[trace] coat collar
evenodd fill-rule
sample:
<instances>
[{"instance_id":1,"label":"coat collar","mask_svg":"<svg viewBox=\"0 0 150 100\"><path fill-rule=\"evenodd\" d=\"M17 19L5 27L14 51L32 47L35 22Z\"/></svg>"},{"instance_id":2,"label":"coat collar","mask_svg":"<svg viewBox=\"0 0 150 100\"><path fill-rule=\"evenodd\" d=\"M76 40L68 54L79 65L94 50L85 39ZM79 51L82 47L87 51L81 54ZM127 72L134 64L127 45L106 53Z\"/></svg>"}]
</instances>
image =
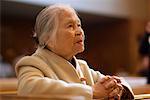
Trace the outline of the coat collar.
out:
<instances>
[{"instance_id":1,"label":"coat collar","mask_svg":"<svg viewBox=\"0 0 150 100\"><path fill-rule=\"evenodd\" d=\"M47 49L41 49L39 47L34 55L38 56L42 59L49 65L50 65L50 66L60 79L65 80L65 81L70 83L71 82L76 82L85 84L84 80L80 80L83 79L84 79L83 73L82 72L78 61L74 55L73 59L75 60L76 66L76 70L75 68L70 62L63 58L64 57L59 56L51 51Z\"/></svg>"}]
</instances>

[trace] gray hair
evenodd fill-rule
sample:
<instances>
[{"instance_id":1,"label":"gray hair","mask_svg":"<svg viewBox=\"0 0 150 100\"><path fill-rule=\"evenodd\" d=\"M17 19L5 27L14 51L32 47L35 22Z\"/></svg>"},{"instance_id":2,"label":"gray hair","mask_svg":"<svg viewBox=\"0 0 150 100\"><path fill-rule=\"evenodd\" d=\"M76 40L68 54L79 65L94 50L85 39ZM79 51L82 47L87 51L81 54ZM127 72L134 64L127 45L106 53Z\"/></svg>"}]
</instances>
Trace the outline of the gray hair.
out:
<instances>
[{"instance_id":1,"label":"gray hair","mask_svg":"<svg viewBox=\"0 0 150 100\"><path fill-rule=\"evenodd\" d=\"M73 8L68 5L60 4L54 4L54 5L46 7L46 8L41 11L38 15L36 19L36 21L34 29L35 33L34 32L34 37L36 37L38 41L39 46L42 48L44 48L48 43L51 38L54 38L58 28L59 24L59 22L58 17L61 11L64 10L68 9L73 10L76 14L76 12Z\"/></svg>"}]
</instances>

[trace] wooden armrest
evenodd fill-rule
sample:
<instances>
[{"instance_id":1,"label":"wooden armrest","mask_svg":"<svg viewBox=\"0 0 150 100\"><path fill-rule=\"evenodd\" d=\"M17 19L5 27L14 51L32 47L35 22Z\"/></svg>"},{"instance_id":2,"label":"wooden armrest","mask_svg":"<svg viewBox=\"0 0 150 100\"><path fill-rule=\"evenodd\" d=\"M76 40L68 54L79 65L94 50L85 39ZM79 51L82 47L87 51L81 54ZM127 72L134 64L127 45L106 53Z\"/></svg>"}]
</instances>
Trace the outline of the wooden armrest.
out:
<instances>
[{"instance_id":1,"label":"wooden armrest","mask_svg":"<svg viewBox=\"0 0 150 100\"><path fill-rule=\"evenodd\" d=\"M146 99L150 99L150 94L140 94L138 95L134 95L135 100L140 100L138 99L142 100L140 99L144 100L143 99L145 100Z\"/></svg>"},{"instance_id":2,"label":"wooden armrest","mask_svg":"<svg viewBox=\"0 0 150 100\"><path fill-rule=\"evenodd\" d=\"M18 82L16 78L1 78L0 81L0 92L4 92L9 91L7 92L12 91L17 91L17 82Z\"/></svg>"}]
</instances>

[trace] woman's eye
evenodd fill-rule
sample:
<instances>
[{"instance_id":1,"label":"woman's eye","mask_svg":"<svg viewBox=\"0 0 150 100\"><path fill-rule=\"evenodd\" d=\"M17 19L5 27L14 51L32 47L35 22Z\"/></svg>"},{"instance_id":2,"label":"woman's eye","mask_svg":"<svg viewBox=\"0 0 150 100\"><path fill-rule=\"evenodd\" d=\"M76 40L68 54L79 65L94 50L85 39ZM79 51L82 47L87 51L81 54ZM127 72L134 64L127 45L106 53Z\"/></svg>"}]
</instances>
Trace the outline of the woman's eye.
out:
<instances>
[{"instance_id":1,"label":"woman's eye","mask_svg":"<svg viewBox=\"0 0 150 100\"><path fill-rule=\"evenodd\" d=\"M73 25L69 24L71 25L68 25L69 28L73 27Z\"/></svg>"},{"instance_id":2,"label":"woman's eye","mask_svg":"<svg viewBox=\"0 0 150 100\"><path fill-rule=\"evenodd\" d=\"M78 24L78 27L81 27L81 24Z\"/></svg>"}]
</instances>

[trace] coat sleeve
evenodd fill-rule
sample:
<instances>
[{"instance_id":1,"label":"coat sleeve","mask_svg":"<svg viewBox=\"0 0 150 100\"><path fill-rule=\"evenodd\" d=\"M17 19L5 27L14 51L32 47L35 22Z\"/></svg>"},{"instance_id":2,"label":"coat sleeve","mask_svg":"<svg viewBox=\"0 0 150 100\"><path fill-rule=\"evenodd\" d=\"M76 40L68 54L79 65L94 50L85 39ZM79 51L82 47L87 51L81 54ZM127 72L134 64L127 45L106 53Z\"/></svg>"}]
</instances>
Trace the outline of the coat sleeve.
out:
<instances>
[{"instance_id":1,"label":"coat sleeve","mask_svg":"<svg viewBox=\"0 0 150 100\"><path fill-rule=\"evenodd\" d=\"M94 82L95 84L97 82L100 77L101 80L101 78L105 76L106 75L101 74L99 71L95 71L92 69L90 69Z\"/></svg>"},{"instance_id":2,"label":"coat sleeve","mask_svg":"<svg viewBox=\"0 0 150 100\"><path fill-rule=\"evenodd\" d=\"M19 81L18 86L18 95L57 95L61 96L65 95L69 96L82 96L88 99L89 97L91 100L92 96L92 88L90 86L77 83L66 83L65 81L52 79L50 78L44 77L43 73L38 69L31 66L23 66L19 68L18 73L18 77Z\"/></svg>"},{"instance_id":3,"label":"coat sleeve","mask_svg":"<svg viewBox=\"0 0 150 100\"><path fill-rule=\"evenodd\" d=\"M123 93L121 97L122 100L126 99L131 100L135 99L134 98L134 95L132 90L128 83L122 78L121 79L121 83L123 87L124 88ZM90 69L92 74L93 80L94 78L94 83L97 82L98 79L103 77L106 76L102 74L98 71L94 71L93 69Z\"/></svg>"}]
</instances>

